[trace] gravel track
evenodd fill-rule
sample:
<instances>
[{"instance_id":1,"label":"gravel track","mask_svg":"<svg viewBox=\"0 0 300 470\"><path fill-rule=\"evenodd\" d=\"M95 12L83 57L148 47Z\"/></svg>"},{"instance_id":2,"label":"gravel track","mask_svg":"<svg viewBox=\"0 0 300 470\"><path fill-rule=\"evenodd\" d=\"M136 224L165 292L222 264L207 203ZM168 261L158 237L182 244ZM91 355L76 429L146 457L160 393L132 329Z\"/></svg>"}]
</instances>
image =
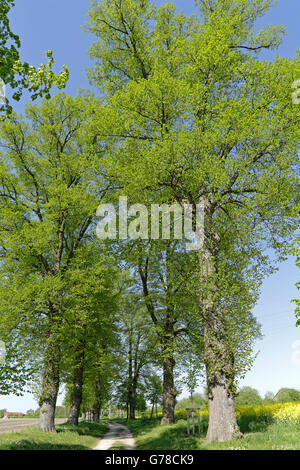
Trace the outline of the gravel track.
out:
<instances>
[{"instance_id":1,"label":"gravel track","mask_svg":"<svg viewBox=\"0 0 300 470\"><path fill-rule=\"evenodd\" d=\"M108 422L109 430L99 442L93 450L108 450L114 443L119 442L124 445L124 450L135 450L136 446L135 441L129 429L125 426L118 423L112 422Z\"/></svg>"}]
</instances>

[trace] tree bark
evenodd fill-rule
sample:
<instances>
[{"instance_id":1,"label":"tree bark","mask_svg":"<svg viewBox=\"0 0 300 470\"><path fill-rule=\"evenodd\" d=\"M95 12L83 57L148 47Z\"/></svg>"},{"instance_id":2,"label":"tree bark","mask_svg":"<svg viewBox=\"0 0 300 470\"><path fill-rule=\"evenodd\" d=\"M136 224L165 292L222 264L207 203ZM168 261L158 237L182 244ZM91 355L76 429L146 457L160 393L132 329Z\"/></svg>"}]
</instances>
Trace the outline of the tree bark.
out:
<instances>
[{"instance_id":1,"label":"tree bark","mask_svg":"<svg viewBox=\"0 0 300 470\"><path fill-rule=\"evenodd\" d=\"M82 401L83 374L84 372L84 353L82 352L76 356L76 364L74 369L73 384L73 389L71 395L71 400L69 413L68 422L69 423L75 426L78 426L80 412L80 408Z\"/></svg>"},{"instance_id":2,"label":"tree bark","mask_svg":"<svg viewBox=\"0 0 300 470\"><path fill-rule=\"evenodd\" d=\"M177 392L174 383L174 373L175 361L173 357L168 354L163 358L163 414L161 424L170 424L174 422L174 413L176 401L176 396Z\"/></svg>"},{"instance_id":3,"label":"tree bark","mask_svg":"<svg viewBox=\"0 0 300 470\"><path fill-rule=\"evenodd\" d=\"M131 420L135 420L135 413L136 395L136 391L133 385L132 385L129 390L129 419Z\"/></svg>"},{"instance_id":4,"label":"tree bark","mask_svg":"<svg viewBox=\"0 0 300 470\"><path fill-rule=\"evenodd\" d=\"M212 209L208 200L204 200L205 216L205 230L204 245L199 251L200 296L200 307L202 314L204 330L204 360L206 369L209 409L209 422L206 440L208 442L218 441L222 442L241 435L236 421L234 405L234 381L235 377L234 368L234 356L228 347L227 332L222 319L222 312L216 300L217 296L215 257L214 258L216 237L213 237L212 224Z\"/></svg>"},{"instance_id":5,"label":"tree bark","mask_svg":"<svg viewBox=\"0 0 300 470\"><path fill-rule=\"evenodd\" d=\"M44 370L42 384L42 393L39 401L40 411L40 426L41 430L51 432L56 432L55 427L55 412L57 399L59 388L59 380L60 350L60 346L54 335L48 337L47 351L46 349L44 364Z\"/></svg>"},{"instance_id":6,"label":"tree bark","mask_svg":"<svg viewBox=\"0 0 300 470\"><path fill-rule=\"evenodd\" d=\"M205 337L204 341L205 347L205 356L207 380L208 392L209 414L209 424L206 438L207 442L217 441L221 442L229 440L235 437L240 437L241 435L236 421L234 403L234 359L227 348L224 335L221 326L218 327L214 321L215 327L205 332Z\"/></svg>"},{"instance_id":7,"label":"tree bark","mask_svg":"<svg viewBox=\"0 0 300 470\"><path fill-rule=\"evenodd\" d=\"M101 387L100 380L96 379L94 383L94 399L92 407L92 421L95 422L100 422L101 399Z\"/></svg>"},{"instance_id":8,"label":"tree bark","mask_svg":"<svg viewBox=\"0 0 300 470\"><path fill-rule=\"evenodd\" d=\"M93 408L92 411L92 421L98 423L100 422L100 407L98 408Z\"/></svg>"},{"instance_id":9,"label":"tree bark","mask_svg":"<svg viewBox=\"0 0 300 470\"><path fill-rule=\"evenodd\" d=\"M129 416L129 420L135 420L135 416L136 394L136 364L134 360L133 353L133 328L130 324L129 340L128 361L128 394Z\"/></svg>"},{"instance_id":10,"label":"tree bark","mask_svg":"<svg viewBox=\"0 0 300 470\"><path fill-rule=\"evenodd\" d=\"M152 419L154 408L154 403L152 403L151 414L150 415L150 419Z\"/></svg>"},{"instance_id":11,"label":"tree bark","mask_svg":"<svg viewBox=\"0 0 300 470\"><path fill-rule=\"evenodd\" d=\"M158 320L155 313L155 308L150 297L148 287L148 269L149 259L147 256L144 271L141 264L139 266L139 272L143 288L143 293L147 309L155 327L163 355L163 414L161 424L169 424L174 422L174 412L175 408L177 391L174 385L174 372L175 362L173 353L175 336L175 325L177 320L174 315L174 306L172 300L172 283L170 279L169 267L170 251L170 246L168 246L166 250L166 302L167 306L166 311L166 316L162 325ZM163 335L161 330L163 327Z\"/></svg>"}]
</instances>

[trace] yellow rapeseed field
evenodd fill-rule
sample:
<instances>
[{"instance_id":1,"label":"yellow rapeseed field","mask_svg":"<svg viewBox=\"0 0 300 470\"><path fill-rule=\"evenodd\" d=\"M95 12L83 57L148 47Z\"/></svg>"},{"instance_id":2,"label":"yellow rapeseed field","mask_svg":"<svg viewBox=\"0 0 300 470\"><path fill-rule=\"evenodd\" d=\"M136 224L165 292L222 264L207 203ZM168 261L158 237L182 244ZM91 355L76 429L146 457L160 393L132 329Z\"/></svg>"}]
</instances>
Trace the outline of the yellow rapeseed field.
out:
<instances>
[{"instance_id":1,"label":"yellow rapeseed field","mask_svg":"<svg viewBox=\"0 0 300 470\"><path fill-rule=\"evenodd\" d=\"M280 408L277 409L274 414L274 418L276 422L288 422L295 423L300 420L300 403L283 403Z\"/></svg>"},{"instance_id":2,"label":"yellow rapeseed field","mask_svg":"<svg viewBox=\"0 0 300 470\"><path fill-rule=\"evenodd\" d=\"M249 406L236 406L236 415L238 423L242 432L245 432L262 430L272 423L300 423L300 402L291 402L287 403L277 403L265 405ZM200 411L202 428L208 425L208 409L203 409ZM186 420L186 410L175 410L175 417L177 420L182 419ZM195 421L197 424L197 412L195 412ZM150 413L146 413L144 417L150 417ZM161 417L162 413L158 412L158 417Z\"/></svg>"}]
</instances>

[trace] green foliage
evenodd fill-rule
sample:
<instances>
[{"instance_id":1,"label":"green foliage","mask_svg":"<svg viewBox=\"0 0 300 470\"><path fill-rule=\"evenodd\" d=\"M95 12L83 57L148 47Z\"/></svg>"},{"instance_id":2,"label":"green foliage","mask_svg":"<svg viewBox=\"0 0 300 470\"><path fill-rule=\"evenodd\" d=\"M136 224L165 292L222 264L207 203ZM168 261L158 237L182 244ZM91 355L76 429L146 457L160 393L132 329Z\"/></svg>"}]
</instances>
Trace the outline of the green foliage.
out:
<instances>
[{"instance_id":1,"label":"green foliage","mask_svg":"<svg viewBox=\"0 0 300 470\"><path fill-rule=\"evenodd\" d=\"M277 49L285 32L283 26L271 26L255 32L253 24L271 8L272 1L214 1L209 8L205 2L198 2L201 14L190 17L177 13L171 2L158 8L151 1L109 0L92 3L87 28L97 37L90 50L90 57L95 60L95 66L90 72L90 79L104 94L106 104L96 117L94 125L110 147L110 157L102 160L108 179L121 188L120 194L128 196L131 202L161 203L188 202L196 206L201 200L205 207L205 245L200 253L202 262L195 256L189 259L192 275L183 274L195 300L200 285L201 297L200 318L204 319L207 306L211 312L206 325L207 341L205 358L210 390L220 374L226 374L227 389L235 394L237 377L243 377L254 361L253 344L260 334L260 329L251 312L257 300L262 279L274 269L274 257L268 258L266 248L274 248L278 261L287 255L290 240L297 223L297 177L294 170L299 162L299 107L293 105L290 90L299 70L299 54L290 59L277 57L273 62L260 61L259 54L263 49ZM145 273L145 261L151 265L145 253L145 246L140 246L140 272ZM157 300L152 283L146 304L151 306L153 319L153 298ZM201 324L195 331L201 352ZM179 292L180 300L189 298L189 292ZM157 322L162 330L166 332L166 323ZM181 322L183 318L173 313L171 317ZM167 349L177 350L174 341ZM182 250L179 257L184 265L184 255Z\"/></svg>"},{"instance_id":2,"label":"green foliage","mask_svg":"<svg viewBox=\"0 0 300 470\"><path fill-rule=\"evenodd\" d=\"M294 243L291 251L292 253L296 258L296 264L300 269L300 238L297 238ZM295 314L297 321L297 326L299 326L300 324L300 299L293 299L293 301L296 305ZM299 281L296 285L296 286L300 291L300 283Z\"/></svg>"},{"instance_id":3,"label":"green foliage","mask_svg":"<svg viewBox=\"0 0 300 470\"><path fill-rule=\"evenodd\" d=\"M300 400L300 391L295 389L287 388L281 388L274 397L274 401L277 402L281 403L290 402L299 402Z\"/></svg>"},{"instance_id":4,"label":"green foliage","mask_svg":"<svg viewBox=\"0 0 300 470\"><path fill-rule=\"evenodd\" d=\"M184 398L178 401L176 405L175 410L186 410L186 408L192 408L190 407L206 409L207 407L207 399L204 398L201 394L197 393L196 393L194 394L193 395L193 404L190 397L188 398Z\"/></svg>"},{"instance_id":5,"label":"green foliage","mask_svg":"<svg viewBox=\"0 0 300 470\"><path fill-rule=\"evenodd\" d=\"M235 399L235 403L237 406L246 405L257 405L262 404L262 399L259 394L257 390L248 386L243 386L239 391Z\"/></svg>"},{"instance_id":6,"label":"green foliage","mask_svg":"<svg viewBox=\"0 0 300 470\"><path fill-rule=\"evenodd\" d=\"M163 387L162 382L160 377L156 375L149 375L151 376L146 376L145 383L145 396L147 400L152 404L150 405L156 405L161 403L162 399L162 395Z\"/></svg>"},{"instance_id":7,"label":"green foliage","mask_svg":"<svg viewBox=\"0 0 300 470\"><path fill-rule=\"evenodd\" d=\"M56 406L55 414L55 418L67 418L68 414L66 407L62 406Z\"/></svg>"},{"instance_id":8,"label":"green foliage","mask_svg":"<svg viewBox=\"0 0 300 470\"><path fill-rule=\"evenodd\" d=\"M113 324L106 319L113 309L113 275L112 262L104 254L91 228L100 199L98 192L100 186L93 184L98 167L92 149L93 136L86 132L86 126L97 102L88 94L72 98L59 93L51 100L44 99L40 107L28 105L26 111L26 120L13 115L2 124L0 131L2 150L0 207L1 211L0 236L1 273L0 336L7 344L8 351L15 351L18 361L23 363L23 370L27 371L27 364L40 370L47 353L47 347L52 348L50 357L58 354L62 360L70 356L70 348L76 348L84 333L95 336L100 327L107 332ZM26 375L20 385L16 380L15 389L24 389L24 380L29 381ZM2 382L7 384L8 377Z\"/></svg>"},{"instance_id":9,"label":"green foliage","mask_svg":"<svg viewBox=\"0 0 300 470\"><path fill-rule=\"evenodd\" d=\"M49 59L47 65L43 64L37 68L30 66L27 62L21 63L19 55L19 51L21 44L19 36L15 34L11 31L8 17L10 10L15 4L15 0L0 0L0 31L1 29L0 40L1 57L0 66L0 77L6 85L10 85L15 90L13 94L13 99L19 101L24 89L28 89L33 100L43 96L50 97L50 90L54 84L60 89L65 87L69 77L68 67L64 66L62 71L57 75L54 74L52 67L54 61L52 51L46 51L46 56ZM12 109L6 97L6 103L0 105L0 113L6 112L10 114Z\"/></svg>"}]
</instances>

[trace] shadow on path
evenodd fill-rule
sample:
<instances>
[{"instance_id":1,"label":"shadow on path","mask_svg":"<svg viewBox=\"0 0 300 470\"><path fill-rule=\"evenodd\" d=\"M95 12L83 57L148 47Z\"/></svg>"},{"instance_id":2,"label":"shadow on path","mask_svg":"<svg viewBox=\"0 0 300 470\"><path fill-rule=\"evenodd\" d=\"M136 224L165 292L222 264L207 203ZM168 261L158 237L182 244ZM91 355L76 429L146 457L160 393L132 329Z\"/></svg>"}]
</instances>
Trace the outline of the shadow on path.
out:
<instances>
[{"instance_id":1,"label":"shadow on path","mask_svg":"<svg viewBox=\"0 0 300 470\"><path fill-rule=\"evenodd\" d=\"M113 422L108 422L109 430L93 449L94 450L107 450L111 448L115 443L119 443L124 445L124 450L135 450L136 446L135 441L129 429L125 426L121 424Z\"/></svg>"}]
</instances>

